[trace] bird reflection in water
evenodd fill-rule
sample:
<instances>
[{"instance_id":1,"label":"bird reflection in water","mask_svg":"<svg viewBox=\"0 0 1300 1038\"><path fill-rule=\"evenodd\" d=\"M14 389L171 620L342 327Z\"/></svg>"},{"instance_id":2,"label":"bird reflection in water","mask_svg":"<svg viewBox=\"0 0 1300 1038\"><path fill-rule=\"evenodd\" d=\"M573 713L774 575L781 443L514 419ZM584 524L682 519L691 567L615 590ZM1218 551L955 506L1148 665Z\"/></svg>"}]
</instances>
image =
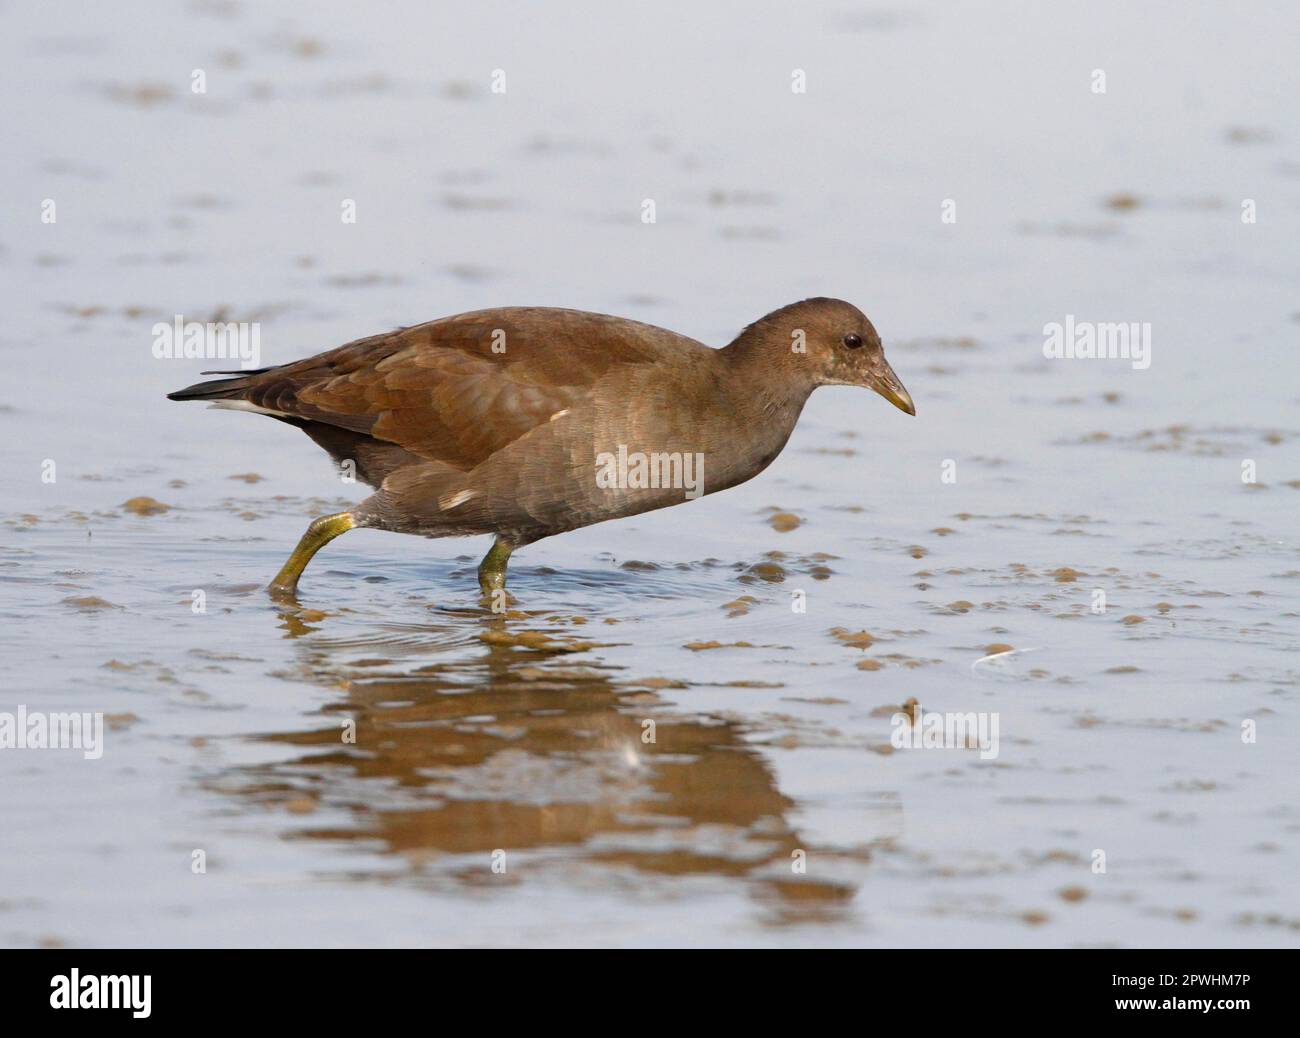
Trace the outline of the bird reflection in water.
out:
<instances>
[{"instance_id":1,"label":"bird reflection in water","mask_svg":"<svg viewBox=\"0 0 1300 1038\"><path fill-rule=\"evenodd\" d=\"M605 870L608 881L625 883L628 868L645 877L711 877L745 884L771 923L843 919L858 885L841 869L828 881L792 869L799 852L816 855L789 821L795 803L779 791L769 762L747 739L747 726L722 717L686 713L660 695L667 681L629 679L585 650L575 651L560 629L538 617L499 617L480 610L440 614L439 623L387 635L384 640L322 637L325 615L294 606L280 608L280 624L301 649L303 678L338 693L321 711L330 719L316 730L263 734L258 740L302 748L293 759L240 767L213 784L224 792L286 812L286 836L299 839L380 843L374 876L393 881L392 856L407 863L399 875L412 882L472 886L526 882L530 871L574 868ZM292 812L350 818L349 824L316 827L287 824ZM493 853L504 850L510 863L504 875L492 871ZM847 856L860 874L870 853L863 849ZM383 658L358 658L364 648L386 652Z\"/></svg>"}]
</instances>

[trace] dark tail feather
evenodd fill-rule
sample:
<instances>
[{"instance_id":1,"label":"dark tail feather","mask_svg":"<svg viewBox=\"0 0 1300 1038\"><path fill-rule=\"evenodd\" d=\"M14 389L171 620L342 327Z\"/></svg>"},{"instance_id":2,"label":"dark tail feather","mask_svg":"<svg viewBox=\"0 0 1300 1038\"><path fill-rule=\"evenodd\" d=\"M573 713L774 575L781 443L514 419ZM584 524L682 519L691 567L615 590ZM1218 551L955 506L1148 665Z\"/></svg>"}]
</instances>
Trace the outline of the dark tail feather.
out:
<instances>
[{"instance_id":1,"label":"dark tail feather","mask_svg":"<svg viewBox=\"0 0 1300 1038\"><path fill-rule=\"evenodd\" d=\"M269 368L234 371L209 371L202 374L231 374L239 377L197 383L182 389L167 394L168 399L182 401L187 400L226 399L238 397L253 384L254 378L273 369Z\"/></svg>"}]
</instances>

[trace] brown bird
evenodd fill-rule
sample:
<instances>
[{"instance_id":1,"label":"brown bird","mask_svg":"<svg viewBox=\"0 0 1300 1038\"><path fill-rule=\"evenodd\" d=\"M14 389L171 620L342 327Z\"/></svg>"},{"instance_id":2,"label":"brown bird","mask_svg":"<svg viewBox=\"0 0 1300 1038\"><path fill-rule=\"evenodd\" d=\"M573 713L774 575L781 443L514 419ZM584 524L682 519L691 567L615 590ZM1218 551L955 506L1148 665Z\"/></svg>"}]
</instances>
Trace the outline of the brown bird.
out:
<instances>
[{"instance_id":1,"label":"brown bird","mask_svg":"<svg viewBox=\"0 0 1300 1038\"><path fill-rule=\"evenodd\" d=\"M377 491L350 511L315 519L269 588L291 596L306 565L320 548L347 529L368 527L433 537L492 533L496 540L477 570L483 594L504 588L508 557L517 548L558 533L667 506L744 483L767 467L783 449L810 393L823 384L870 388L910 415L916 414L912 399L886 361L878 331L857 308L838 299L813 298L778 309L745 328L729 345L717 350L671 331L626 319L567 309L510 307L460 314L362 339L306 359L258 371L209 373L238 375L169 393L170 400L215 400L215 406L255 411L296 426Z\"/></svg>"}]
</instances>

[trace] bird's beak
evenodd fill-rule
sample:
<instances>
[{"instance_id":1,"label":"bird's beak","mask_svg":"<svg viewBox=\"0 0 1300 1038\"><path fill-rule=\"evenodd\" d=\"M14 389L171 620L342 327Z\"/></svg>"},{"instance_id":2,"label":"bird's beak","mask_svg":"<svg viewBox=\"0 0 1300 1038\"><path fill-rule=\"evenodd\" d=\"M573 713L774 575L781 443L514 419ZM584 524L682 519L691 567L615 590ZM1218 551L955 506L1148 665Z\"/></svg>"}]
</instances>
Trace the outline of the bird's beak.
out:
<instances>
[{"instance_id":1,"label":"bird's beak","mask_svg":"<svg viewBox=\"0 0 1300 1038\"><path fill-rule=\"evenodd\" d=\"M910 395L888 363L881 360L882 369L871 376L868 386L899 409L912 416L916 415L915 405Z\"/></svg>"}]
</instances>

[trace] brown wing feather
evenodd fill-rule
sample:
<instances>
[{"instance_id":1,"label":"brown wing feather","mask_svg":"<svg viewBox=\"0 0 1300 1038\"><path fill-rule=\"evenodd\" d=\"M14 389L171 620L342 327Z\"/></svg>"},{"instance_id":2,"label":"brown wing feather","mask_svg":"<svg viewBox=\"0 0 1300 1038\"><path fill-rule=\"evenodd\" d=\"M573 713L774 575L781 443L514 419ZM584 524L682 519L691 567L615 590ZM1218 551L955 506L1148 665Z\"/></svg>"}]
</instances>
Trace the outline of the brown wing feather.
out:
<instances>
[{"instance_id":1,"label":"brown wing feather","mask_svg":"<svg viewBox=\"0 0 1300 1038\"><path fill-rule=\"evenodd\" d=\"M468 471L564 409L584 401L594 383L613 366L662 361L664 348L699 345L658 328L582 312L534 308L508 308L460 315L364 339L248 379L238 396L269 410L370 435L399 446L418 457Z\"/></svg>"}]
</instances>

